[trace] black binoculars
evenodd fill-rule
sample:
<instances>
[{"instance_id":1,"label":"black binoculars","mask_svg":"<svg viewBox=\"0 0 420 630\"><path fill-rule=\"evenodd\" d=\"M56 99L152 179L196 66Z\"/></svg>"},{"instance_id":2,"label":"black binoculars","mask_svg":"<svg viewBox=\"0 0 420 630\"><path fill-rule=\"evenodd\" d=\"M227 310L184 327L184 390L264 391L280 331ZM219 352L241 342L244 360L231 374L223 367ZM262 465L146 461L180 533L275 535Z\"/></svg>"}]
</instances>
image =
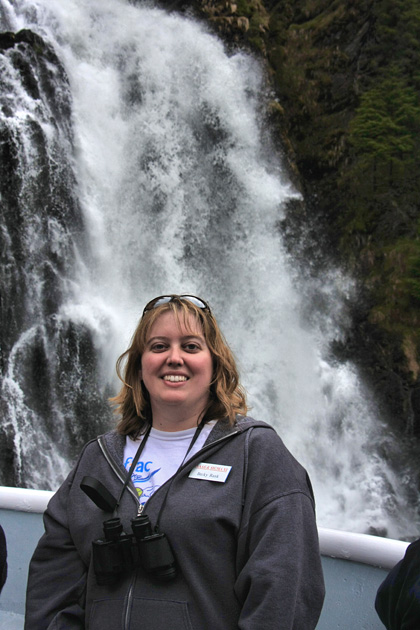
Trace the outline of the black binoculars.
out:
<instances>
[{"instance_id":1,"label":"black binoculars","mask_svg":"<svg viewBox=\"0 0 420 630\"><path fill-rule=\"evenodd\" d=\"M141 566L151 577L161 581L168 581L174 579L176 575L175 560L168 539L164 533L153 533L148 515L142 515L131 519L132 535L124 533L120 518L113 518L103 522L104 538L92 541L93 565L98 585L111 585L117 583L122 576L137 566Z\"/></svg>"}]
</instances>

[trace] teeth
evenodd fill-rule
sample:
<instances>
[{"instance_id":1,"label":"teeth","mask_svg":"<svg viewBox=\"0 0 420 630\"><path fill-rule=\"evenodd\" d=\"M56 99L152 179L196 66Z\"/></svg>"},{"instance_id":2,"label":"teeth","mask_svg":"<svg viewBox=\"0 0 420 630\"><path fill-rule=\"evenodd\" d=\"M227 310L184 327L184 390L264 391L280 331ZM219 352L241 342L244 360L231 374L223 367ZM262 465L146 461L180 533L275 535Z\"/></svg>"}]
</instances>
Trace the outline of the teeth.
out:
<instances>
[{"instance_id":1,"label":"teeth","mask_svg":"<svg viewBox=\"0 0 420 630\"><path fill-rule=\"evenodd\" d=\"M179 375L165 375L163 378L163 380L173 382L181 382L189 380L187 378L187 377Z\"/></svg>"}]
</instances>

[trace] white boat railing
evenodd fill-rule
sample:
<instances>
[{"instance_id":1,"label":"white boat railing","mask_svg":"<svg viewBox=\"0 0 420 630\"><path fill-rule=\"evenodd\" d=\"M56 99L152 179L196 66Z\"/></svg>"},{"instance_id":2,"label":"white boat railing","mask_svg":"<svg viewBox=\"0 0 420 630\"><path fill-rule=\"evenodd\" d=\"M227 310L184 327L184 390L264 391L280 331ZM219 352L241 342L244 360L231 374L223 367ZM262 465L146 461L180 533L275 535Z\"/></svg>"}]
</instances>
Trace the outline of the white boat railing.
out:
<instances>
[{"instance_id":1,"label":"white boat railing","mask_svg":"<svg viewBox=\"0 0 420 630\"><path fill-rule=\"evenodd\" d=\"M390 569L402 558L409 543L401 541L363 534L318 527L321 554L329 557L349 560L383 568ZM54 493L50 491L0 486L0 509L4 509L24 512L43 513L47 506L48 502Z\"/></svg>"},{"instance_id":2,"label":"white boat railing","mask_svg":"<svg viewBox=\"0 0 420 630\"><path fill-rule=\"evenodd\" d=\"M409 544L408 542L363 534L324 528L318 528L320 544L321 554L330 557L350 560L354 562L359 562L387 569L391 569L398 561L402 559Z\"/></svg>"},{"instance_id":3,"label":"white boat railing","mask_svg":"<svg viewBox=\"0 0 420 630\"><path fill-rule=\"evenodd\" d=\"M47 491L34 489L8 487L4 486L0 486L0 509L5 509L26 512L43 513L47 506L48 502L55 492L51 491Z\"/></svg>"}]
</instances>

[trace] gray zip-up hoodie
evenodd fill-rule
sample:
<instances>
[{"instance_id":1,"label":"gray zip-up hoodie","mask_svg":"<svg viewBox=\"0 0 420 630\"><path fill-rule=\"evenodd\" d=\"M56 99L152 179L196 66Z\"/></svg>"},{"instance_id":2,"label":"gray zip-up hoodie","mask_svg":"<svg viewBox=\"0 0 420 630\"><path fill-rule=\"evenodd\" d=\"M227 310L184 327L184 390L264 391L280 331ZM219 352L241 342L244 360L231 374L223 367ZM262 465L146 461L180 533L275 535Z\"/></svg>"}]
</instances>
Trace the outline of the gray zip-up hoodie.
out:
<instances>
[{"instance_id":1,"label":"gray zip-up hoodie","mask_svg":"<svg viewBox=\"0 0 420 630\"><path fill-rule=\"evenodd\" d=\"M323 604L324 590L312 491L306 472L288 451L274 430L267 424L248 418L239 418L232 428L226 421L219 421L212 430L203 448L148 500L145 511L154 525L164 500L159 526L170 541L177 562L177 577L169 582L155 582L140 568L130 571L115 585L98 587L91 563L92 540L103 538L102 522L113 515L98 508L79 487L83 477L89 475L101 481L115 497L119 495L126 472L123 466L124 437L112 432L86 445L74 469L51 500L44 515L45 531L31 560L27 593L25 630L131 630L142 628L149 630L309 630L315 628ZM189 477L191 470L202 462L233 467L224 483ZM123 494L118 513L126 533L131 532L130 521L136 516L138 504L132 483Z\"/></svg>"}]
</instances>

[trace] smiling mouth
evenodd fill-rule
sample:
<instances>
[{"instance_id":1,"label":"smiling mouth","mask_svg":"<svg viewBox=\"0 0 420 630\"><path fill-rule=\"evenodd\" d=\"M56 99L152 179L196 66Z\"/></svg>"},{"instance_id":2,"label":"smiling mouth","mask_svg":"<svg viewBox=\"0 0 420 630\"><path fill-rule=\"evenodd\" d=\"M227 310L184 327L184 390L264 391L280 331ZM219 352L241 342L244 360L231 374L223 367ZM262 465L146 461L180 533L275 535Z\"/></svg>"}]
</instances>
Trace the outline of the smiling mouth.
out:
<instances>
[{"instance_id":1,"label":"smiling mouth","mask_svg":"<svg viewBox=\"0 0 420 630\"><path fill-rule=\"evenodd\" d=\"M175 382L184 382L188 380L189 379L185 376L179 375L167 375L163 376L163 378L164 381Z\"/></svg>"}]
</instances>

